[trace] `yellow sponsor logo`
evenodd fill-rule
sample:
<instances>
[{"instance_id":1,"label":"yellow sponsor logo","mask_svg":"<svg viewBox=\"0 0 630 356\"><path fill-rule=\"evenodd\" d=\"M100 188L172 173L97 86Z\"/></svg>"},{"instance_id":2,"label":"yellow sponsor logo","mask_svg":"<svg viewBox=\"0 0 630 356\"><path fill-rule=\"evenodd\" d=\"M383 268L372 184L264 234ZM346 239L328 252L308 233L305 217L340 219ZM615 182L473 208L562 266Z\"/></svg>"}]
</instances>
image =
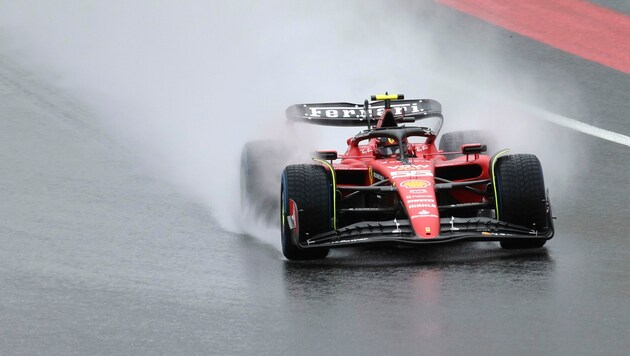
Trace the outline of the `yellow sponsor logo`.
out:
<instances>
[{"instance_id":1,"label":"yellow sponsor logo","mask_svg":"<svg viewBox=\"0 0 630 356\"><path fill-rule=\"evenodd\" d=\"M423 188L427 187L431 185L431 183L425 180L409 180L401 183L400 185L406 188Z\"/></svg>"}]
</instances>

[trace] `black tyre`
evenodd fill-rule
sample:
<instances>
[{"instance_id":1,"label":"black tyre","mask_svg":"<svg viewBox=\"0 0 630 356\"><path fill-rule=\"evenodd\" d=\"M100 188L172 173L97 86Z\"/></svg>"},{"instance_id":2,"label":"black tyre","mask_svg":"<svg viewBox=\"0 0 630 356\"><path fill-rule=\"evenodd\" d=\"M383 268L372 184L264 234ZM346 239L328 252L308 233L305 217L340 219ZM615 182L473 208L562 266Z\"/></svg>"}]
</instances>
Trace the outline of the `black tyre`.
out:
<instances>
[{"instance_id":1,"label":"black tyre","mask_svg":"<svg viewBox=\"0 0 630 356\"><path fill-rule=\"evenodd\" d=\"M281 176L282 170L285 164L284 160L287 155L284 149L284 144L280 142L268 140L262 140L258 141L252 141L245 144L241 153L240 181L241 189L241 206L243 210L269 223L274 223L278 214L277 199L277 180Z\"/></svg>"},{"instance_id":2,"label":"black tyre","mask_svg":"<svg viewBox=\"0 0 630 356\"><path fill-rule=\"evenodd\" d=\"M478 130L469 130L465 131L457 131L445 133L442 135L439 143L439 150L443 150L445 152L460 152L462 144L479 143L487 146L487 152L493 152L495 144L493 137L490 133ZM452 157L458 157L463 155L461 154L457 155L452 155Z\"/></svg>"},{"instance_id":3,"label":"black tyre","mask_svg":"<svg viewBox=\"0 0 630 356\"><path fill-rule=\"evenodd\" d=\"M541 231L545 230L549 227L548 216L548 207L542 169L540 162L536 156L529 154L517 154L499 157L495 166L495 176L497 187L497 216L499 220L505 221ZM500 241L501 247L508 249L539 248L545 244L546 240L507 241Z\"/></svg>"},{"instance_id":4,"label":"black tyre","mask_svg":"<svg viewBox=\"0 0 630 356\"><path fill-rule=\"evenodd\" d=\"M303 249L299 246L298 241L303 243L310 237L320 233L332 230L332 188L328 172L322 166L309 164L288 165L282 174L281 195L281 230L282 250L285 257L290 260L301 260L324 259L328 254L329 248L311 249ZM290 199L296 202L298 210L298 226L299 236L295 236L289 226L288 220Z\"/></svg>"}]
</instances>

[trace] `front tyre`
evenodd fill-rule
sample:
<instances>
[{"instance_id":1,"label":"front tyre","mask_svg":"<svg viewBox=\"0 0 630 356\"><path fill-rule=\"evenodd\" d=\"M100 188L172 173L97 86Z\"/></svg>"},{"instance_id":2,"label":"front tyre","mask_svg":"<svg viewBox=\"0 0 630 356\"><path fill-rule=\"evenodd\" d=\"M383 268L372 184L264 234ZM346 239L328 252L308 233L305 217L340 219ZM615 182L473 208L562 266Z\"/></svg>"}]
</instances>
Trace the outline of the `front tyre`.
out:
<instances>
[{"instance_id":1,"label":"front tyre","mask_svg":"<svg viewBox=\"0 0 630 356\"><path fill-rule=\"evenodd\" d=\"M282 250L285 257L290 260L309 260L325 258L329 252L329 248L311 248L305 249L299 246L305 243L307 239L317 234L332 230L332 190L329 175L323 166L308 164L288 165L282 174L281 195L281 234ZM291 229L289 221L291 199L298 208L295 229Z\"/></svg>"},{"instance_id":2,"label":"front tyre","mask_svg":"<svg viewBox=\"0 0 630 356\"><path fill-rule=\"evenodd\" d=\"M536 156L529 154L515 154L501 157L496 161L495 173L497 196L497 216L499 220L527 227L539 231L544 231L550 227L549 219L548 206L541 164ZM541 248L547 241L543 239L529 240L510 240L500 241L501 248L512 249Z\"/></svg>"}]
</instances>

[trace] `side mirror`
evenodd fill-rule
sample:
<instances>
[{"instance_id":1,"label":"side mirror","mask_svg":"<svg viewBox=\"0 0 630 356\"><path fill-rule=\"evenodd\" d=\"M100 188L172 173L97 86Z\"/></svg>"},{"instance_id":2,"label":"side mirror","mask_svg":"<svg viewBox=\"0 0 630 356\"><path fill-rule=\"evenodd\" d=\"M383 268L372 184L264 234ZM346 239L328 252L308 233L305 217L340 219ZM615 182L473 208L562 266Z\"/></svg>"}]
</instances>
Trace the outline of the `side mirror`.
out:
<instances>
[{"instance_id":1,"label":"side mirror","mask_svg":"<svg viewBox=\"0 0 630 356\"><path fill-rule=\"evenodd\" d=\"M312 154L313 158L317 158L325 160L329 160L332 161L337 159L338 157L338 152L335 150L318 150Z\"/></svg>"},{"instance_id":2,"label":"side mirror","mask_svg":"<svg viewBox=\"0 0 630 356\"><path fill-rule=\"evenodd\" d=\"M487 146L479 143L474 143L476 144L463 144L461 147L461 152L466 155L471 154L477 154L488 151L487 150Z\"/></svg>"}]
</instances>

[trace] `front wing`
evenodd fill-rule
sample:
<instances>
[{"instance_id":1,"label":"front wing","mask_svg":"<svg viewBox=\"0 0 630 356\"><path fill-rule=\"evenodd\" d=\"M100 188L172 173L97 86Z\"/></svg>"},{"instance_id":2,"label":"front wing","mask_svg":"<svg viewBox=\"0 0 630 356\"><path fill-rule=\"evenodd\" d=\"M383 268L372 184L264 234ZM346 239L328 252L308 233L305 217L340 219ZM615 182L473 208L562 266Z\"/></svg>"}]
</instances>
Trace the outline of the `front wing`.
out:
<instances>
[{"instance_id":1,"label":"front wing","mask_svg":"<svg viewBox=\"0 0 630 356\"><path fill-rule=\"evenodd\" d=\"M300 243L300 247L305 248L328 247L339 247L353 245L375 245L414 246L462 241L486 241L547 240L552 238L554 234L551 214L549 214L549 227L542 231L533 230L522 226L484 217L468 218L440 218L440 234L432 238L423 238L415 234L409 220L375 221L366 221L357 223L331 231L316 235L307 239L305 243Z\"/></svg>"}]
</instances>

